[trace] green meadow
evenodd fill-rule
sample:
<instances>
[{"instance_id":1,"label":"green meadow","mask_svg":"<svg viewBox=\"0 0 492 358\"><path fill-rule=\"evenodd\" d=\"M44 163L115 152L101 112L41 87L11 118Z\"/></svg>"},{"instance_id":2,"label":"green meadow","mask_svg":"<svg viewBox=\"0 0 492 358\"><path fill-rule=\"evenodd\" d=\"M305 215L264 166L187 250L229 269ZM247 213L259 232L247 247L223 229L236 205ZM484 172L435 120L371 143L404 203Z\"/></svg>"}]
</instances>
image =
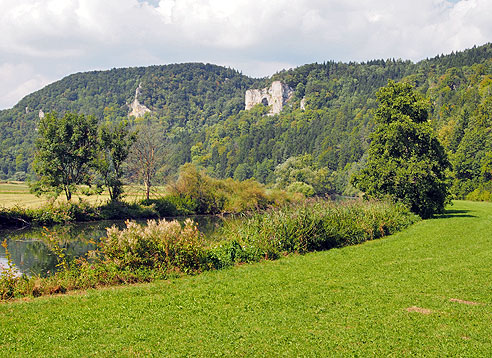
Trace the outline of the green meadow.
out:
<instances>
[{"instance_id":1,"label":"green meadow","mask_svg":"<svg viewBox=\"0 0 492 358\"><path fill-rule=\"evenodd\" d=\"M30 192L28 184L24 182L0 182L0 207L9 208L18 207L34 209L45 205L49 200L45 197L38 197ZM125 193L125 201L130 203L145 198L145 190L142 186L134 185L129 185L124 187ZM107 202L109 199L109 194L104 190L100 195L74 195L74 203L81 199L93 204L99 204ZM161 186L153 187L153 195L158 197L167 193L165 187ZM67 202L63 195L57 198L57 202Z\"/></svg>"},{"instance_id":2,"label":"green meadow","mask_svg":"<svg viewBox=\"0 0 492 358\"><path fill-rule=\"evenodd\" d=\"M13 301L0 304L0 355L5 357L24 356L129 356L362 356L437 356L486 357L492 355L492 204L460 201L449 207L445 215L422 221L397 234L358 245L302 255L290 255L279 260L240 265L232 268L148 284L83 291L57 296Z\"/></svg>"}]
</instances>

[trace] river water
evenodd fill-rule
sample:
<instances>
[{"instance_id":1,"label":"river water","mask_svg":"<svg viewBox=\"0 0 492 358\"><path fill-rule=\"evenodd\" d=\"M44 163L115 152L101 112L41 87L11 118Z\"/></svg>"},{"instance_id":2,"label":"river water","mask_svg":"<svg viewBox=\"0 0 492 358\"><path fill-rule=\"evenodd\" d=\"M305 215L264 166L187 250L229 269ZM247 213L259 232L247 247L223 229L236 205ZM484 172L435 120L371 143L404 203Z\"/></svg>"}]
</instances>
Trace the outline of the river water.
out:
<instances>
[{"instance_id":1,"label":"river water","mask_svg":"<svg viewBox=\"0 0 492 358\"><path fill-rule=\"evenodd\" d=\"M49 248L44 237L48 233L45 228L37 227L32 228L5 230L0 230L0 241L7 240L8 250L19 274L36 275L48 275L54 271L58 262L56 256ZM49 232L55 232L62 240L57 244L63 249L69 260L78 257L83 257L88 251L96 248L96 244L102 237L106 237L106 228L115 225L120 228L126 227L124 221L103 221L54 226L49 228ZM191 218L198 224L199 230L207 236L211 236L222 223L222 219L214 216L199 216ZM0 246L0 271L2 266L7 268L7 260L4 248ZM181 222L187 218L174 218ZM145 224L145 220L138 222Z\"/></svg>"}]
</instances>

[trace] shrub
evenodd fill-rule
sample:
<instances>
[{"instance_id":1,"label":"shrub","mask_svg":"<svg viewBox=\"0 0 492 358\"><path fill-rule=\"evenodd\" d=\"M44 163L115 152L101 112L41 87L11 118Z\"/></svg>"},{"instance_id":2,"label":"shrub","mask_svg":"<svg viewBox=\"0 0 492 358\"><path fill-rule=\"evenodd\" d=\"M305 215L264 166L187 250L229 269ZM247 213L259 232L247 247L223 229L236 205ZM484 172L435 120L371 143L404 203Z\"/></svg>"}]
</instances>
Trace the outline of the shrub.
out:
<instances>
[{"instance_id":1,"label":"shrub","mask_svg":"<svg viewBox=\"0 0 492 358\"><path fill-rule=\"evenodd\" d=\"M183 226L176 221L149 220L146 227L127 220L125 229L107 228L107 237L102 239L97 250L92 251L87 257L68 262L64 250L58 243L60 239L59 234L50 231L46 237L58 260L60 270L48 277L29 277L16 275L5 242L4 246L9 264L0 276L0 299L30 295L35 296L65 292L69 290L109 285L150 281L174 274L193 273L206 269L219 269L239 263L258 261L264 259L274 259L293 252L302 253L356 244L394 233L414 223L419 218L402 205L380 202L357 201L336 203L319 200L311 200L277 209L270 209L262 214L256 212L227 220L217 242L207 244L194 222L188 218Z\"/></svg>"},{"instance_id":2,"label":"shrub","mask_svg":"<svg viewBox=\"0 0 492 358\"><path fill-rule=\"evenodd\" d=\"M213 266L217 264L217 260L221 262L228 262L223 256L227 250L234 254L233 262L243 255L249 259L261 257L269 259L275 259L286 253L295 252L302 253L356 244L384 236L393 233L406 227L415 222L419 218L402 205L383 202L362 202L358 201L341 203L334 203L321 200L313 200L305 203L268 211L261 214L255 214L241 221L232 221L224 227L224 237L229 238L229 242L235 242L233 251L226 242L222 242L211 250L215 253Z\"/></svg>"},{"instance_id":3,"label":"shrub","mask_svg":"<svg viewBox=\"0 0 492 358\"><path fill-rule=\"evenodd\" d=\"M181 167L179 176L173 188L174 193L173 194L182 198L185 200L193 199L195 206L194 210L198 214L214 214L222 212L226 198L221 187L222 185L221 181L216 180L208 176L202 171L192 164L188 163Z\"/></svg>"},{"instance_id":4,"label":"shrub","mask_svg":"<svg viewBox=\"0 0 492 358\"><path fill-rule=\"evenodd\" d=\"M154 199L145 199L141 201L140 200L140 204L144 206L152 206L159 215L161 217L167 217L181 215L181 213L178 209L174 202L167 197L164 198Z\"/></svg>"},{"instance_id":5,"label":"shrub","mask_svg":"<svg viewBox=\"0 0 492 358\"><path fill-rule=\"evenodd\" d=\"M112 262L119 268L135 269L144 267L160 269L176 269L183 272L192 272L200 269L203 253L201 242L201 235L192 219L186 219L183 229L178 221L154 220L149 220L145 227L130 221L126 221L126 228L121 230L114 226L107 230L107 237L101 241L101 252L105 260Z\"/></svg>"},{"instance_id":6,"label":"shrub","mask_svg":"<svg viewBox=\"0 0 492 358\"><path fill-rule=\"evenodd\" d=\"M488 190L484 188L477 188L466 196L466 200L477 201L492 201L492 193Z\"/></svg>"},{"instance_id":7,"label":"shrub","mask_svg":"<svg viewBox=\"0 0 492 358\"><path fill-rule=\"evenodd\" d=\"M286 189L287 191L300 193L307 197L311 197L314 196L315 192L314 188L310 185L303 182L292 182Z\"/></svg>"},{"instance_id":8,"label":"shrub","mask_svg":"<svg viewBox=\"0 0 492 358\"><path fill-rule=\"evenodd\" d=\"M115 202L110 202L100 207L100 218L107 220L129 219L146 218L158 218L159 216L158 212L153 204L147 206L147 205L135 203Z\"/></svg>"}]
</instances>

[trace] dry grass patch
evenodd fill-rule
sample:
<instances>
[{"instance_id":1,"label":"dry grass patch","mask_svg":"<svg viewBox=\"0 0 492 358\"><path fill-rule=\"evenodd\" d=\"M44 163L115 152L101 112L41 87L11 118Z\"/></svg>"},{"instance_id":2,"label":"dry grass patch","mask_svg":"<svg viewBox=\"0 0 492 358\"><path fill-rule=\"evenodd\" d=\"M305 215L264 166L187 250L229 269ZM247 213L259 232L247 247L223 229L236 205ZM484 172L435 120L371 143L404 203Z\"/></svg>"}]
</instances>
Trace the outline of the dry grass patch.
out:
<instances>
[{"instance_id":1,"label":"dry grass patch","mask_svg":"<svg viewBox=\"0 0 492 358\"><path fill-rule=\"evenodd\" d=\"M454 302L463 304L472 305L481 305L481 303L477 302L463 300L454 298L450 298L449 300L450 302Z\"/></svg>"},{"instance_id":2,"label":"dry grass patch","mask_svg":"<svg viewBox=\"0 0 492 358\"><path fill-rule=\"evenodd\" d=\"M409 312L415 312L427 315L433 313L433 311L429 309L419 307L415 306L413 306L406 309Z\"/></svg>"}]
</instances>

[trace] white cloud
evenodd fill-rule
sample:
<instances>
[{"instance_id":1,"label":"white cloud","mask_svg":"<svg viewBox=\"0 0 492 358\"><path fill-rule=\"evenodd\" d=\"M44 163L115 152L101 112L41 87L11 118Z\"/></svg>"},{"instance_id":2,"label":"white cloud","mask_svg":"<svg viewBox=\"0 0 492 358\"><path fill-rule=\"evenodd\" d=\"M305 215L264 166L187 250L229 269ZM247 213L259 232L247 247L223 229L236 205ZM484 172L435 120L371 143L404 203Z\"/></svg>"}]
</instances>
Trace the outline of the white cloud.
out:
<instances>
[{"instance_id":1,"label":"white cloud","mask_svg":"<svg viewBox=\"0 0 492 358\"><path fill-rule=\"evenodd\" d=\"M0 108L5 108L13 106L16 103L23 97L28 94L43 87L52 81L41 74L37 74L31 66L27 64L15 64L5 63L0 65L0 77L2 81L1 85L0 100Z\"/></svg>"},{"instance_id":2,"label":"white cloud","mask_svg":"<svg viewBox=\"0 0 492 358\"><path fill-rule=\"evenodd\" d=\"M416 60L485 43L492 38L492 24L489 19L492 9L491 0L419 0L405 1L383 0L362 1L356 0L93 0L0 0L0 60L1 76L19 71L7 85L0 80L0 106L10 105L16 101L14 93L21 95L21 88L28 89L43 85L49 79L55 79L76 71L117 67L194 61L213 62L235 67L249 75L264 76L286 67L327 60L357 61L392 57ZM27 71L21 66L29 66L29 79L21 71ZM13 86L20 90L11 92Z\"/></svg>"}]
</instances>

